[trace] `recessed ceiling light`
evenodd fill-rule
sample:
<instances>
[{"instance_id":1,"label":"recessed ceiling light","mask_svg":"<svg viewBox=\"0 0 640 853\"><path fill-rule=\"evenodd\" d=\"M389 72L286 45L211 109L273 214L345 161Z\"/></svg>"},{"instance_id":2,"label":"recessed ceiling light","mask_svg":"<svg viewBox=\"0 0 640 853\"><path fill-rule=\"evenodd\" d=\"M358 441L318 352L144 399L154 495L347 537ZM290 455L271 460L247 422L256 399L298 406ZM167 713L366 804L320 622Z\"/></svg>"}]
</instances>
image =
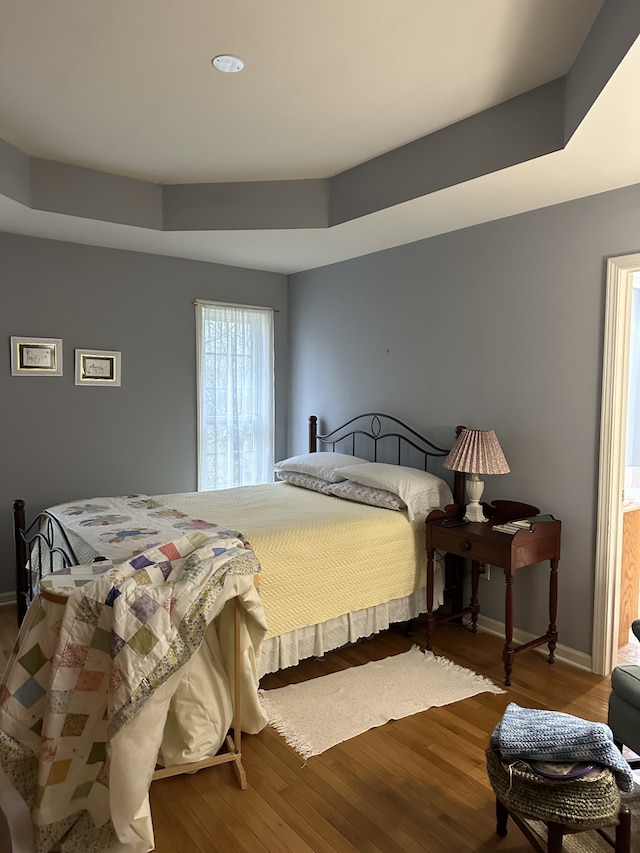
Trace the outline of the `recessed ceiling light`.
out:
<instances>
[{"instance_id":1,"label":"recessed ceiling light","mask_svg":"<svg viewBox=\"0 0 640 853\"><path fill-rule=\"evenodd\" d=\"M240 71L244 68L244 62L238 57L231 55L218 55L212 59L212 65L218 70L227 73L236 73Z\"/></svg>"}]
</instances>

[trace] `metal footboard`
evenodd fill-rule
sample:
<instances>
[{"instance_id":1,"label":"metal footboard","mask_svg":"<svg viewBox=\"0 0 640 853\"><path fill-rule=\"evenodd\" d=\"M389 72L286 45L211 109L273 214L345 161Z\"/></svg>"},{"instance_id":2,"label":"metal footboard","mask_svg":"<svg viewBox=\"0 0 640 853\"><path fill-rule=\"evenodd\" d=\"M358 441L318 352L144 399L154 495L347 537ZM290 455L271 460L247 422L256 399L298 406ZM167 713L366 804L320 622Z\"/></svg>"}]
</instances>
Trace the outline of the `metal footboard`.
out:
<instances>
[{"instance_id":1,"label":"metal footboard","mask_svg":"<svg viewBox=\"0 0 640 853\"><path fill-rule=\"evenodd\" d=\"M13 501L14 542L15 546L15 571L18 623L20 625L38 587L39 581L43 574L76 565L79 561L64 529L57 519L47 511L40 512L27 527L25 503L21 498Z\"/></svg>"}]
</instances>

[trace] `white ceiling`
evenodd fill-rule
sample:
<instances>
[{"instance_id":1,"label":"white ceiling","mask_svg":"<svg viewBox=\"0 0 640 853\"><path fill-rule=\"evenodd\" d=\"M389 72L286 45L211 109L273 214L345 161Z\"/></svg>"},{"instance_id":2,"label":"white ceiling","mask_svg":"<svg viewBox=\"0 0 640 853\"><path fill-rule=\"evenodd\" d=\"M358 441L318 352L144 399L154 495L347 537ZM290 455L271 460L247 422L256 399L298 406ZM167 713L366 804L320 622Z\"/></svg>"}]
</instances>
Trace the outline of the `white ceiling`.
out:
<instances>
[{"instance_id":1,"label":"white ceiling","mask_svg":"<svg viewBox=\"0 0 640 853\"><path fill-rule=\"evenodd\" d=\"M3 0L0 16L0 137L28 154L164 184L200 182L279 180L328 177L561 76L569 70L602 4L602 0L362 0L180 0ZM331 263L481 222L640 181L638 86L640 82L640 39L624 60L565 150L329 229L168 233L32 210L0 196L0 229L15 233L206 260L289 273ZM212 69L211 58L220 53L237 53L247 65L241 74L225 75Z\"/></svg>"}]
</instances>

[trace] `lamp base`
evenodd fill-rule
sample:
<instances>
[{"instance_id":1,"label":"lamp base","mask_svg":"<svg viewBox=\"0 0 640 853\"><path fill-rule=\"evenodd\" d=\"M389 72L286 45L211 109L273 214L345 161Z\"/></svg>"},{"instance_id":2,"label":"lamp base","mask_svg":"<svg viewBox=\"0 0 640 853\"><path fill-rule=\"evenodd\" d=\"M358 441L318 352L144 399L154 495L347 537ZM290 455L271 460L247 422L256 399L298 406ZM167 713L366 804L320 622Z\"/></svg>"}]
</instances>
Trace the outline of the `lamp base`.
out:
<instances>
[{"instance_id":1,"label":"lamp base","mask_svg":"<svg viewBox=\"0 0 640 853\"><path fill-rule=\"evenodd\" d=\"M466 507L465 520L477 522L484 522L488 521L484 514L480 501L484 490L484 482L479 478L478 474L471 474L467 481L466 485L467 497L470 500Z\"/></svg>"},{"instance_id":2,"label":"lamp base","mask_svg":"<svg viewBox=\"0 0 640 853\"><path fill-rule=\"evenodd\" d=\"M489 521L484 514L483 509L479 502L472 502L467 504L464 517L466 521L481 522Z\"/></svg>"}]
</instances>

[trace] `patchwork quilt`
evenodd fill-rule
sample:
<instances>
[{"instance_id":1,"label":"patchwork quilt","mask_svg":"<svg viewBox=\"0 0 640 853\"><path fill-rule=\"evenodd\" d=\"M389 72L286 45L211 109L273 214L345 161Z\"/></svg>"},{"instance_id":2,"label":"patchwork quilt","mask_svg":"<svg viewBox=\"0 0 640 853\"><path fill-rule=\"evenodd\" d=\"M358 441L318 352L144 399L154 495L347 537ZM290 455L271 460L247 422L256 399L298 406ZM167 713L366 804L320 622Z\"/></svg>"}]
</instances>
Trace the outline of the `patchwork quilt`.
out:
<instances>
[{"instance_id":1,"label":"patchwork quilt","mask_svg":"<svg viewBox=\"0 0 640 853\"><path fill-rule=\"evenodd\" d=\"M0 766L30 807L38 853L54 849L89 853L93 850L149 851L154 847L148 800L148 790L161 746L170 704L191 661L227 601L240 600L245 613L243 646L255 663L267 627L252 576L261 569L255 555L239 535L210 523L195 529L190 518L158 516L158 524L140 526L140 516L133 512L123 521L124 510L85 504L69 510L78 524L87 521L105 528L110 557L117 561L134 539L141 545L156 537L160 543L122 562L84 567L100 573L92 580L76 566L57 586L70 592L66 606L35 597L0 685ZM258 731L267 723L257 697L255 668L245 676L242 718L250 720L245 730ZM159 507L131 506L132 498L123 498L131 510L157 511ZM175 522L183 524L184 534L176 538Z\"/></svg>"},{"instance_id":2,"label":"patchwork quilt","mask_svg":"<svg viewBox=\"0 0 640 853\"><path fill-rule=\"evenodd\" d=\"M205 532L221 540L238 540L240 545L249 546L240 532L228 529L211 521L193 517L144 494L114 497L102 497L70 502L49 508L48 512L58 519L68 534L80 563L87 563L100 556L110 559L115 563L124 561L145 550L162 545L190 531Z\"/></svg>"}]
</instances>

